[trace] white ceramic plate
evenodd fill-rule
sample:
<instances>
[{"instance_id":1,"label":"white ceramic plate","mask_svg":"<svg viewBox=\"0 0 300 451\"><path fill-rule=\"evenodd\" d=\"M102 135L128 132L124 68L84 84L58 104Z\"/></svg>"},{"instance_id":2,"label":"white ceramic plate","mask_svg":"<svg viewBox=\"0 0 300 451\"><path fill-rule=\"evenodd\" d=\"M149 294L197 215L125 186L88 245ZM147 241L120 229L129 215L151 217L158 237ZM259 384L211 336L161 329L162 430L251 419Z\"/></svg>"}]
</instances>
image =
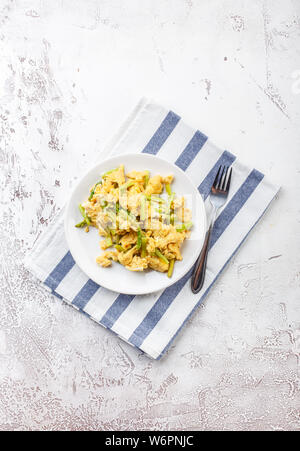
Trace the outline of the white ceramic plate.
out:
<instances>
[{"instance_id":1,"label":"white ceramic plate","mask_svg":"<svg viewBox=\"0 0 300 451\"><path fill-rule=\"evenodd\" d=\"M96 165L82 178L73 191L65 211L65 235L72 255L78 266L96 283L106 288L120 293L136 295L149 293L163 289L173 284L187 273L195 263L203 244L206 230L206 216L204 203L197 189L188 177L181 169L167 161L152 155L144 154L124 154L106 160ZM100 179L101 174L120 165L125 164L125 173L134 170L140 171L148 169L151 176L158 174L165 176L173 174L175 179L171 187L178 197L183 195L187 201L187 205L192 211L192 219L193 225L190 238L184 241L181 249L183 261L176 261L172 278L168 278L166 274L150 270L142 272L131 272L121 265L113 262L111 267L103 268L98 265L95 260L102 252L99 245L100 238L97 230L91 226L89 233L85 233L84 229L76 228L75 224L83 220L77 206L88 198L90 187Z\"/></svg>"}]
</instances>

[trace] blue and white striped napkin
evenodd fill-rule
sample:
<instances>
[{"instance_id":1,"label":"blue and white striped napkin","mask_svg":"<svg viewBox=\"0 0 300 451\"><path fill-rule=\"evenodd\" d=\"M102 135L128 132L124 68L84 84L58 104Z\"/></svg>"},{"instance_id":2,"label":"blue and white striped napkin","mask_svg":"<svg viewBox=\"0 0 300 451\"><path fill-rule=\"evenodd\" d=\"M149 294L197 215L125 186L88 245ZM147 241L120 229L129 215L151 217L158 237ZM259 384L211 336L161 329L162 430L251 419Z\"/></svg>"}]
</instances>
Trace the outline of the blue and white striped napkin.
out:
<instances>
[{"instance_id":1,"label":"blue and white striped napkin","mask_svg":"<svg viewBox=\"0 0 300 451\"><path fill-rule=\"evenodd\" d=\"M26 266L58 297L89 316L98 323L111 330L132 345L140 349L153 358L158 359L164 354L179 331L193 312L202 301L226 265L263 214L279 189L270 183L260 171L243 166L230 152L221 150L214 146L203 133L190 127L176 114L156 104L143 99L108 147L99 156L99 160L118 154L141 152L157 155L174 163L186 172L198 188L208 207L208 195L219 165L233 165L233 175L229 199L217 218L211 240L205 284L200 294L193 294L190 289L190 281L191 271L169 288L149 295L137 296L119 294L103 288L88 278L75 263L68 249L64 235L63 214L61 213L42 236L26 259Z\"/></svg>"}]
</instances>

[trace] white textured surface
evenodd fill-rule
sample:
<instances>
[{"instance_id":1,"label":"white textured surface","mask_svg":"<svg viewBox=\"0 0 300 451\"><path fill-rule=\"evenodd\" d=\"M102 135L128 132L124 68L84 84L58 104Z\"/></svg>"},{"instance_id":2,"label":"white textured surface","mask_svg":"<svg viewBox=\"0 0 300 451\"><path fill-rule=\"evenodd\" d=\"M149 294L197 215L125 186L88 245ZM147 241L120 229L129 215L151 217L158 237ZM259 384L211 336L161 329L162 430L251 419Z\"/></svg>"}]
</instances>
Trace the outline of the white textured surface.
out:
<instances>
[{"instance_id":1,"label":"white textured surface","mask_svg":"<svg viewBox=\"0 0 300 451\"><path fill-rule=\"evenodd\" d=\"M201 0L171 0L140 1L96 0L0 1L1 188L0 421L0 429L177 429L300 430L299 362L300 336L300 235L299 231L300 161L300 5L298 0ZM210 294L161 362L153 362L46 292L23 267L22 258L65 201L73 181L95 161L96 152L111 136L142 95L151 96L180 114L193 126L198 127L220 146L232 151L248 164L268 173L274 182L282 185L282 191L264 218L240 250Z\"/></svg>"}]
</instances>

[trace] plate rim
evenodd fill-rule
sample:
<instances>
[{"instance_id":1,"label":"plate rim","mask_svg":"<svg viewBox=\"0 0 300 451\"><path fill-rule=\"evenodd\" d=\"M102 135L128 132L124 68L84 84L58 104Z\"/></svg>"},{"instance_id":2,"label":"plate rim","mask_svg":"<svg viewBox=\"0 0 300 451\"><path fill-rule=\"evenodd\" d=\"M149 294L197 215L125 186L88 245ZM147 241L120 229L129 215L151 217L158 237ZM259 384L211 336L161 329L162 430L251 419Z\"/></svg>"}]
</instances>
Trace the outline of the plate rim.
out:
<instances>
[{"instance_id":1,"label":"plate rim","mask_svg":"<svg viewBox=\"0 0 300 451\"><path fill-rule=\"evenodd\" d=\"M72 202L72 198L84 179L88 176L90 172L94 171L96 167L102 165L102 164L121 157L139 157L147 158L160 161L163 161L181 172L185 178L187 178L197 194L198 199L202 209L201 216L204 221L203 234L199 241L201 242L201 248L199 245L199 253L203 246L204 241L207 228L207 217L204 200L196 186L186 172L168 160L155 155L143 153L132 153L127 153L111 156L101 161L98 161L85 172L72 188L64 210L64 230L65 236L69 250L75 262L82 271L93 281L102 287L117 293L129 295L144 295L154 293L158 291L164 290L177 282L187 274L194 265L199 255L198 253L190 266L182 273L178 276L174 278L166 278L166 283L163 288L159 288L158 290L137 290L133 292L129 290L122 290L121 292L117 291L106 284L103 284L92 275L79 263L80 259L76 251L72 245L68 235L68 227L67 223L68 219L68 213L71 207Z\"/></svg>"}]
</instances>

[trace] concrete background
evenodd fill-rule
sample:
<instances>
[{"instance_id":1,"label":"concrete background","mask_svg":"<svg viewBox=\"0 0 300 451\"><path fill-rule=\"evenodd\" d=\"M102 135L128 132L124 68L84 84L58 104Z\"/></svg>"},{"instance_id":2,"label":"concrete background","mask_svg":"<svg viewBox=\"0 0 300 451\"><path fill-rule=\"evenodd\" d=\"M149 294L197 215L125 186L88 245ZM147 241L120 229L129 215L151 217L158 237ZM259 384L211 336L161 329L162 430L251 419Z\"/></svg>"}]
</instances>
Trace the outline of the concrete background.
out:
<instances>
[{"instance_id":1,"label":"concrete background","mask_svg":"<svg viewBox=\"0 0 300 451\"><path fill-rule=\"evenodd\" d=\"M0 430L70 429L74 430L125 429L178 430L300 430L299 362L300 340L300 210L299 206L300 188L300 0L11 0L0 0L0 123L1 198L0 349ZM93 162L97 153L142 96L151 97L182 115L185 120L205 133L218 145L231 151L247 164L257 167L283 187L278 198L232 261L206 300L189 322L163 360L155 363L50 295L23 267L23 257L67 199L72 184Z\"/></svg>"}]
</instances>

